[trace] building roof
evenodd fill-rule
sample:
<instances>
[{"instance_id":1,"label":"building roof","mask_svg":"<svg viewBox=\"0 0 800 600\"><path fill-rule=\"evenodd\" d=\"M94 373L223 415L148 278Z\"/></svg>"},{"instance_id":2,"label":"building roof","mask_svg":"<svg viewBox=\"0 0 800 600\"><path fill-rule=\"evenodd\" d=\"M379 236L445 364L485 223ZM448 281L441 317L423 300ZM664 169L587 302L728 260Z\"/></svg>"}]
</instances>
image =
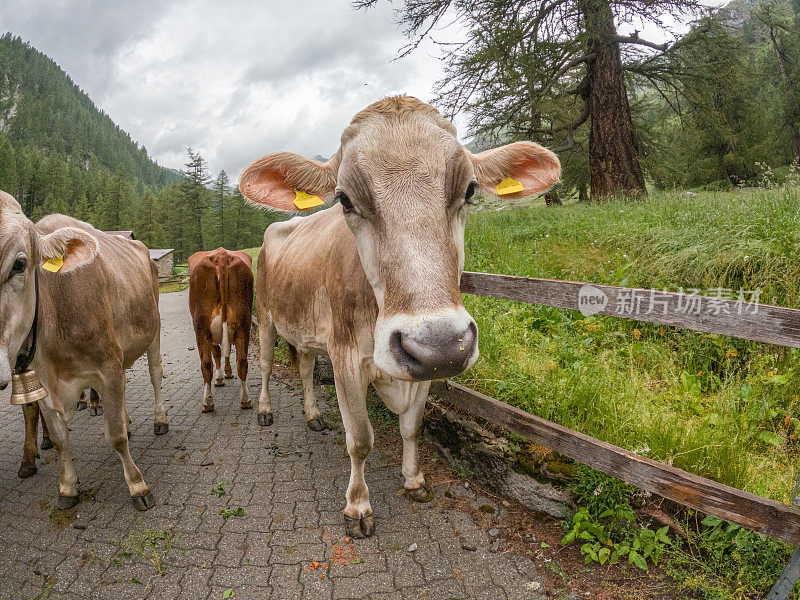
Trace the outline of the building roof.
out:
<instances>
[{"instance_id":1,"label":"building roof","mask_svg":"<svg viewBox=\"0 0 800 600\"><path fill-rule=\"evenodd\" d=\"M125 238L134 240L136 239L131 230L125 230L121 231L107 231L103 232L112 235L118 235Z\"/></svg>"},{"instance_id":2,"label":"building roof","mask_svg":"<svg viewBox=\"0 0 800 600\"><path fill-rule=\"evenodd\" d=\"M155 261L156 261L173 252L175 249L149 249L150 257Z\"/></svg>"}]
</instances>

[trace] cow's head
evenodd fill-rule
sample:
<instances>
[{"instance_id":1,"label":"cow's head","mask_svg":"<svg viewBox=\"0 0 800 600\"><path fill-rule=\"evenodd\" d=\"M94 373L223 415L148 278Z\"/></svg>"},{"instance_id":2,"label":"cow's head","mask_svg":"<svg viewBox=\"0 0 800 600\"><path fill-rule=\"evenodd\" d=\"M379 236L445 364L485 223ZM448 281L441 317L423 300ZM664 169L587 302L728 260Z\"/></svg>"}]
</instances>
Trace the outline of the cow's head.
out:
<instances>
[{"instance_id":1,"label":"cow's head","mask_svg":"<svg viewBox=\"0 0 800 600\"><path fill-rule=\"evenodd\" d=\"M547 189L560 179L560 164L554 153L533 142L519 142L473 155L457 141L455 127L434 108L412 97L393 97L379 101L357 114L342 135L340 149L327 164L286 152L270 154L251 164L240 177L240 190L251 202L291 213L311 195L338 202L355 239L360 259L377 301L379 312L374 334L374 360L377 367L394 378L419 380L444 378L462 372L477 360L477 328L462 304L459 284L464 262L464 231L471 198L477 188L496 196L502 180L517 190L502 194L502 198L519 198Z\"/></svg>"},{"instance_id":2,"label":"cow's head","mask_svg":"<svg viewBox=\"0 0 800 600\"><path fill-rule=\"evenodd\" d=\"M79 229L68 227L62 228L43 236L39 235L31 221L24 215L20 206L12 196L0 190L0 389L4 389L11 379L11 373L17 358L30 333L36 309L35 271L45 261L54 260L59 274L67 272L93 259L97 251L97 240L91 235Z\"/></svg>"}]
</instances>

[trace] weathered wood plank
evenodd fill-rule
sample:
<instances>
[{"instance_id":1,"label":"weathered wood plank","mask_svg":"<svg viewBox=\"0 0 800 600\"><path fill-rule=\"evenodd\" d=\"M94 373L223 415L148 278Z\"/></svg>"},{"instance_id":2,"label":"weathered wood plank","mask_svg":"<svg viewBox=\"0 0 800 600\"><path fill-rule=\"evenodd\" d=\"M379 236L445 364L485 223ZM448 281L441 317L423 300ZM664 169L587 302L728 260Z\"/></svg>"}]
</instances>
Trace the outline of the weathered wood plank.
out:
<instances>
[{"instance_id":1,"label":"weathered wood plank","mask_svg":"<svg viewBox=\"0 0 800 600\"><path fill-rule=\"evenodd\" d=\"M483 273L463 272L460 289L465 293L582 311L586 313L607 315L757 341L792 347L800 347L800 310L761 304L754 301L750 294L741 300L732 300L686 293L670 292L574 282Z\"/></svg>"},{"instance_id":2,"label":"weathered wood plank","mask_svg":"<svg viewBox=\"0 0 800 600\"><path fill-rule=\"evenodd\" d=\"M572 459L650 492L705 513L794 544L800 543L800 510L681 470L596 439L533 415L493 398L452 382L434 382L431 391L466 412L512 431Z\"/></svg>"}]
</instances>

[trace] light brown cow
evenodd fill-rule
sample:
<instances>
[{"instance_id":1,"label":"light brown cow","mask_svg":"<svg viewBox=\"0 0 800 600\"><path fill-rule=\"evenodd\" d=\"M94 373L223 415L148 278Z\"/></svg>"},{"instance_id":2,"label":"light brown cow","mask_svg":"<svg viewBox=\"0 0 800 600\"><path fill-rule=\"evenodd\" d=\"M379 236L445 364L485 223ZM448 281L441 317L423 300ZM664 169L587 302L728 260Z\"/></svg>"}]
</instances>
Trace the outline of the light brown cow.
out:
<instances>
[{"instance_id":1,"label":"light brown cow","mask_svg":"<svg viewBox=\"0 0 800 600\"><path fill-rule=\"evenodd\" d=\"M212 354L217 366L217 371L214 385L218 387L224 385L224 378L233 378L230 360L231 345L236 346L237 372L241 382L240 408L245 409L253 408L246 383L250 331L252 320L253 286L252 264L250 256L242 251L230 251L222 248L211 251L200 251L189 257L189 304L194 327L204 383L202 412L214 411L211 383L213 366ZM224 356L225 363L223 379L222 356Z\"/></svg>"},{"instance_id":2,"label":"light brown cow","mask_svg":"<svg viewBox=\"0 0 800 600\"><path fill-rule=\"evenodd\" d=\"M433 496L419 467L417 442L430 380L452 376L471 366L478 356L476 324L462 305L459 283L464 261L464 231L471 197L478 186L488 193L516 199L547 189L560 178L560 164L555 154L533 142L519 142L473 155L458 142L455 127L434 108L412 97L393 97L379 101L357 114L342 135L340 149L327 164L286 152L267 155L247 167L240 180L240 191L253 203L288 212L304 206L313 195L339 203L310 216L271 225L265 233L257 267L256 301L261 347L262 388L259 405L262 425L272 420L268 381L272 367L274 342L278 333L298 349L307 420L320 414L313 396L312 369L315 354L328 353L333 363L336 392L346 434L351 471L344 512L347 533L354 537L370 536L375 528L363 467L373 444L373 431L367 415L365 396L371 382L386 405L398 415L403 444L402 468L407 496L414 501L429 501Z\"/></svg>"},{"instance_id":3,"label":"light brown cow","mask_svg":"<svg viewBox=\"0 0 800 600\"><path fill-rule=\"evenodd\" d=\"M11 380L11 369L21 352L26 352L33 338L34 318L37 314L36 349L32 365L50 395L38 403L48 426L50 437L58 452L59 466L59 509L69 508L78 502L77 477L70 452L68 423L72 420L79 396L88 387L96 389L103 401L106 439L121 458L125 477L134 505L142 511L153 506L152 495L129 452L125 398L125 370L146 351L154 390L155 434L164 434L168 429L161 393L160 320L158 309L157 269L143 243L105 234L85 223L63 215L50 215L33 224L10 195L0 191L0 373L0 388L4 388ZM42 263L51 259L63 262L56 273L43 270ZM36 405L25 405L26 421L36 419ZM26 441L26 452L36 453L36 437Z\"/></svg>"}]
</instances>

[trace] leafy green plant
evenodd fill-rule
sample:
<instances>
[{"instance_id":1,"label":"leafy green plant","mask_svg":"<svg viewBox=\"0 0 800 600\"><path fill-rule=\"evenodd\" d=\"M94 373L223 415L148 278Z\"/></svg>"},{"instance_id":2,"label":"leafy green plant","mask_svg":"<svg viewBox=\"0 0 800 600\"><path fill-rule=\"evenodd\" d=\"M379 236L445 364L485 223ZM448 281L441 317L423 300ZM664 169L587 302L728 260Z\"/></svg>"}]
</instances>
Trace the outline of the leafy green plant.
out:
<instances>
[{"instance_id":1,"label":"leafy green plant","mask_svg":"<svg viewBox=\"0 0 800 600\"><path fill-rule=\"evenodd\" d=\"M215 487L213 487L210 493L220 498L226 495L225 485L227 485L227 481L219 481Z\"/></svg>"},{"instance_id":2,"label":"leafy green plant","mask_svg":"<svg viewBox=\"0 0 800 600\"><path fill-rule=\"evenodd\" d=\"M226 522L229 517L244 517L245 515L244 511L242 507L238 507L235 509L231 509L225 508L220 511L220 514Z\"/></svg>"},{"instance_id":3,"label":"leafy green plant","mask_svg":"<svg viewBox=\"0 0 800 600\"><path fill-rule=\"evenodd\" d=\"M143 529L130 533L128 538L122 541L120 555L126 559L135 553L140 555L154 567L158 575L165 575L165 561L174 544L175 538L169 531L158 531L147 529Z\"/></svg>"},{"instance_id":4,"label":"leafy green plant","mask_svg":"<svg viewBox=\"0 0 800 600\"><path fill-rule=\"evenodd\" d=\"M707 515L700 523L700 528L694 529L689 522L685 528L688 536L687 542L673 544L666 562L668 572L684 587L701 593L702 597L717 600L735 600L755 598L762 598L774 583L782 571L790 554L790 549L787 545L760 534ZM800 599L800 583L796 588L792 600Z\"/></svg>"},{"instance_id":5,"label":"leafy green plant","mask_svg":"<svg viewBox=\"0 0 800 600\"><path fill-rule=\"evenodd\" d=\"M223 600L227 600L231 599L232 600L236 598L236 592L231 588L224 590L222 597Z\"/></svg>"}]
</instances>

